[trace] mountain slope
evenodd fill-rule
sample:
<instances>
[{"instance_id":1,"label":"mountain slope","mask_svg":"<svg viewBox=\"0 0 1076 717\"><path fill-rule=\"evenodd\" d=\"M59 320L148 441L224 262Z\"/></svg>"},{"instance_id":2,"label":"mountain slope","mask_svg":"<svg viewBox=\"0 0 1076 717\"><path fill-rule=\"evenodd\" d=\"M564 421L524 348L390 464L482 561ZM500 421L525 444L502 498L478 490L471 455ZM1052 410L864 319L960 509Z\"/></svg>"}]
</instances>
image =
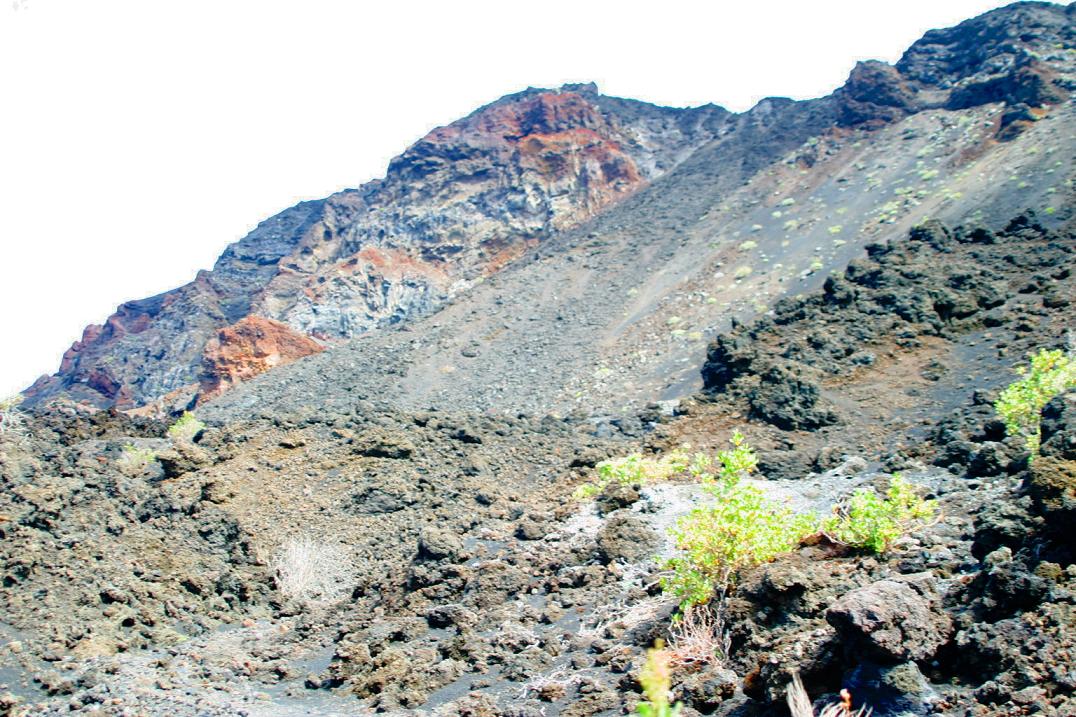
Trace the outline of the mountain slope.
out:
<instances>
[{"instance_id":1,"label":"mountain slope","mask_svg":"<svg viewBox=\"0 0 1076 717\"><path fill-rule=\"evenodd\" d=\"M222 329L250 315L287 324L293 332L326 340L345 338L433 310L471 283L500 268L556 229L570 226L619 201L663 173L718 132L728 113L714 106L679 110L599 97L592 86L570 86L557 91L530 90L504 98L447 127L437 128L391 162L385 178L316 202L304 202L268 220L223 253L212 272L201 272L193 283L154 298L126 303L101 327L91 326L66 355L58 375L38 382L27 394L38 401L60 393L98 405L137 406L177 390L181 401L235 379L217 375L215 350L204 352L210 340L228 341ZM277 364L300 357L280 350Z\"/></svg>"},{"instance_id":2,"label":"mountain slope","mask_svg":"<svg viewBox=\"0 0 1076 717\"><path fill-rule=\"evenodd\" d=\"M826 98L800 102L773 98L738 116L713 106L679 110L601 96L591 84L507 96L446 127L436 129L392 161L384 179L284 211L226 250L212 272L202 272L191 284L153 298L124 304L102 327L91 326L66 355L57 375L40 380L26 393L33 403L63 396L95 405L129 408L161 400L175 408L203 400L270 365L283 365L315 351L297 339L307 335L326 345L429 314L537 246L590 219L603 241L626 225L636 234L632 252L679 252L674 234L712 232L712 242L737 241L698 217L735 221L748 203L763 202L766 184L804 206L825 179L864 161L871 148L895 143L894 130L908 122L907 133L938 132L922 116L961 124L965 136L947 139L944 147L923 148L921 174L933 184L990 163L992 155L1042 118L1069 123L1067 97L1073 83L1073 8L1023 2L924 36L894 67L874 61L857 65L845 85ZM754 216L760 237L794 241L793 260L819 240L792 217L776 228L763 217ZM247 317L247 324L263 325L284 343L242 341L219 351L247 331L221 331ZM972 180L948 185L948 217L980 204L962 190L978 188ZM846 207L842 227L864 222L879 206ZM1050 148L1064 161L1070 138L1061 129ZM820 257L824 267L837 266L857 248L852 242L835 257ZM796 169L804 174L791 192L774 179L775 172L793 180ZM682 267L714 258L680 251ZM789 265L779 247L768 253L773 262ZM597 273L621 278L617 266L602 268ZM894 172L869 172L877 183ZM902 206L918 197L889 198ZM734 290L721 304L739 301Z\"/></svg>"}]
</instances>

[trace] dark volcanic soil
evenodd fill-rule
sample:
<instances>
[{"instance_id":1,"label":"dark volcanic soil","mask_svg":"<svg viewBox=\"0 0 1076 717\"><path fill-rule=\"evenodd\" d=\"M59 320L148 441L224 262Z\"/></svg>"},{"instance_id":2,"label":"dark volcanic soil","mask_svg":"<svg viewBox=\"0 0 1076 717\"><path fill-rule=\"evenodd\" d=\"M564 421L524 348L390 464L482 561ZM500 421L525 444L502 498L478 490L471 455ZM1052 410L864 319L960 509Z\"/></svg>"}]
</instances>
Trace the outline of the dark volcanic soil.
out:
<instances>
[{"instance_id":1,"label":"dark volcanic soil","mask_svg":"<svg viewBox=\"0 0 1076 717\"><path fill-rule=\"evenodd\" d=\"M0 510L3 634L0 670L11 712L27 714L323 715L376 711L479 715L619 714L640 699L634 677L646 646L669 632L674 605L658 588L655 555L669 553L668 525L700 498L697 487L683 483L607 494L593 505L569 497L597 461L636 450L719 449L738 427L759 450L767 493L796 507L823 510L861 484L884 484L895 469L939 500L940 518L880 557L823 544L805 547L747 575L728 603L731 656L724 665L676 672L675 693L688 714L782 715L785 684L799 671L814 698L848 687L880 715L1072 715L1075 581L1071 534L1076 407L1070 394L1047 407L1042 457L1030 468L1019 440L1006 438L990 406L995 390L1013 379L1011 368L1035 348L1064 346L1072 324L1074 234L1046 230L1027 214L996 230L928 224L888 247L877 245L814 293L784 300L754 323L734 326L710 344L702 372L704 390L689 399L615 417L571 413L563 417L400 410L391 401L355 396L344 411L338 404L226 421L221 411L193 444L171 444L163 424L112 414L33 417L24 438L3 436ZM270 561L283 543L297 536L344 549L356 568L343 600L328 605L285 599L273 578ZM160 460L139 470L116 463L127 442L155 449Z\"/></svg>"}]
</instances>

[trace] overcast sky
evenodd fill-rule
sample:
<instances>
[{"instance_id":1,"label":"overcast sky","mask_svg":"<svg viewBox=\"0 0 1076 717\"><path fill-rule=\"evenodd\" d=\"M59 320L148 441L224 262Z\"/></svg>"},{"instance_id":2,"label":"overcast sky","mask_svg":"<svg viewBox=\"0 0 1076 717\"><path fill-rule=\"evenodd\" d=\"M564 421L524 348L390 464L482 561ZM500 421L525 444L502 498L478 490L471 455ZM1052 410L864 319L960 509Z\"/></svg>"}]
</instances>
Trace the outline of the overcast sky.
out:
<instances>
[{"instance_id":1,"label":"overcast sky","mask_svg":"<svg viewBox=\"0 0 1076 717\"><path fill-rule=\"evenodd\" d=\"M261 220L300 200L323 196L381 175L389 159L427 132L507 93L528 87L594 80L605 93L680 107L713 102L741 112L765 96L816 97L840 85L857 59L895 60L921 34L1005 4L994 0L726 2L616 2L545 0L541 2L355 2L308 0L0 0L0 300L4 321L4 350L0 352L0 396L23 388L39 375L56 371L62 353L89 323L101 323L122 301L149 296L185 283Z\"/></svg>"}]
</instances>

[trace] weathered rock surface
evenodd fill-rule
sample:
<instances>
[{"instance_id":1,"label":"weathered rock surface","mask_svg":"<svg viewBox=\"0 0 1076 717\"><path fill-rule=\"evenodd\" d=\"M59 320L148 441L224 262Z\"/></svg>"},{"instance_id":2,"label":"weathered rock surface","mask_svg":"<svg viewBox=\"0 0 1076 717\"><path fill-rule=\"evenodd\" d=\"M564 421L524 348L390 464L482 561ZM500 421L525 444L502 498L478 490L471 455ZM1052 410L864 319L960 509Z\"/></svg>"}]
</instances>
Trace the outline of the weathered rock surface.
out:
<instances>
[{"instance_id":1,"label":"weathered rock surface","mask_svg":"<svg viewBox=\"0 0 1076 717\"><path fill-rule=\"evenodd\" d=\"M951 630L951 620L938 610L941 598L929 575L906 576L903 580L883 580L845 594L826 612L827 619L837 630L839 636L848 648L861 650L865 657L896 662L929 659L947 640Z\"/></svg>"}]
</instances>

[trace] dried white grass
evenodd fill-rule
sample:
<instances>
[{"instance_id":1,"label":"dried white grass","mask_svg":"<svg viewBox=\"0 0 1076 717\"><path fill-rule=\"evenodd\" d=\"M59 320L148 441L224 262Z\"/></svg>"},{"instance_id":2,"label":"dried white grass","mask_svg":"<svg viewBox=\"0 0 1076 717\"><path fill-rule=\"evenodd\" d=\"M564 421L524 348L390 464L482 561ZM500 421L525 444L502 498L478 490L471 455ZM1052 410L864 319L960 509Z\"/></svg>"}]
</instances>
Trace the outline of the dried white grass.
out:
<instances>
[{"instance_id":1,"label":"dried white grass","mask_svg":"<svg viewBox=\"0 0 1076 717\"><path fill-rule=\"evenodd\" d=\"M668 649L671 665L685 669L697 669L709 665L723 664L728 658L731 647L731 639L725 626L722 611L716 612L706 607L695 605L687 608L679 620L675 622L671 631Z\"/></svg>"},{"instance_id":2,"label":"dried white grass","mask_svg":"<svg viewBox=\"0 0 1076 717\"><path fill-rule=\"evenodd\" d=\"M285 598L309 605L334 603L349 595L355 583L356 569L347 552L339 546L318 542L306 536L286 540L280 547L270 563L278 589Z\"/></svg>"},{"instance_id":3,"label":"dried white grass","mask_svg":"<svg viewBox=\"0 0 1076 717\"><path fill-rule=\"evenodd\" d=\"M815 717L813 706L811 701L798 674L794 674L792 682L788 685L786 699L792 717ZM817 717L870 717L873 711L865 706L853 713L851 709L851 694L846 690L841 690L842 702L826 705Z\"/></svg>"},{"instance_id":4,"label":"dried white grass","mask_svg":"<svg viewBox=\"0 0 1076 717\"><path fill-rule=\"evenodd\" d=\"M574 686L582 682L583 677L578 674L569 675L564 667L560 667L550 673L533 677L528 682L524 683L517 694L517 699L525 699L531 694L539 695L552 688L561 688L565 693Z\"/></svg>"},{"instance_id":5,"label":"dried white grass","mask_svg":"<svg viewBox=\"0 0 1076 717\"><path fill-rule=\"evenodd\" d=\"M578 631L579 636L589 639L598 638L603 636L607 628L615 624L620 624L626 629L630 629L657 616L670 601L666 598L658 596L644 599L630 604L618 603L603 605L595 609L589 617L588 624L582 625Z\"/></svg>"}]
</instances>

